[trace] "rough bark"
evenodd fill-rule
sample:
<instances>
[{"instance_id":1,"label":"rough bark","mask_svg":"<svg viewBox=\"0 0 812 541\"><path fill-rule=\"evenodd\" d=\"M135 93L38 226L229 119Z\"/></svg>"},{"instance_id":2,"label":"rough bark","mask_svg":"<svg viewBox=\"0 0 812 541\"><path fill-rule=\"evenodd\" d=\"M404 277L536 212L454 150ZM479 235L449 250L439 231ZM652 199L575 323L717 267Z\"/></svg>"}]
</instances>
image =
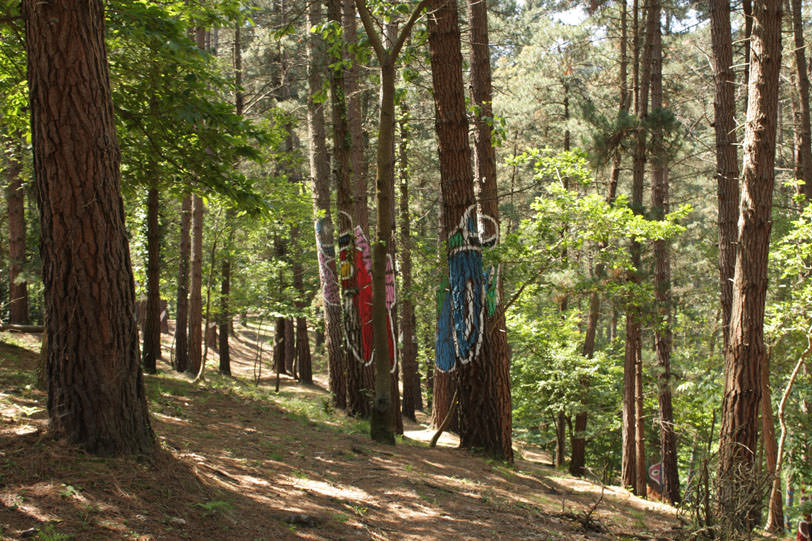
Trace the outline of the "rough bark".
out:
<instances>
[{"instance_id":1,"label":"rough bark","mask_svg":"<svg viewBox=\"0 0 812 541\"><path fill-rule=\"evenodd\" d=\"M791 11L794 42L794 61L796 89L799 97L798 107L795 122L796 140L795 151L795 178L804 182L799 187L799 193L803 194L809 202L812 198L812 130L810 126L810 85L805 52L805 42L803 32L802 7L802 0L791 0Z\"/></svg>"},{"instance_id":2,"label":"rough bark","mask_svg":"<svg viewBox=\"0 0 812 541\"><path fill-rule=\"evenodd\" d=\"M725 379L719 455L719 490L720 512L734 516L740 529L750 529L755 525L758 509L735 509L736 495L732 485L734 477L742 474L752 478L758 433L757 423L761 394L761 369L765 352L763 340L763 326L767 281L767 269L773 189L778 97L778 78L781 56L781 3L758 0L753 5L753 29L747 116L743 147L742 187L730 325L729 345L725 355ZM747 490L747 485L736 489Z\"/></svg>"},{"instance_id":3,"label":"rough bark","mask_svg":"<svg viewBox=\"0 0 812 541\"><path fill-rule=\"evenodd\" d=\"M6 194L8 229L9 272L9 323L24 325L29 323L29 303L27 282L20 279L25 261L25 235L26 231L25 212L25 198L22 180L21 149L18 143L12 141L6 164L5 173L8 179Z\"/></svg>"},{"instance_id":4,"label":"rough bark","mask_svg":"<svg viewBox=\"0 0 812 541\"><path fill-rule=\"evenodd\" d=\"M147 204L147 294L146 311L143 329L142 363L145 372L152 373L157 372L157 362L161 357L161 329L160 316L161 312L160 299L160 225L159 220L160 204L159 189L154 185L149 188Z\"/></svg>"},{"instance_id":5,"label":"rough bark","mask_svg":"<svg viewBox=\"0 0 812 541\"><path fill-rule=\"evenodd\" d=\"M401 286L399 303L400 323L403 344L400 357L403 382L402 415L416 422L415 411L423 409L422 396L420 388L420 377L417 358L416 323L412 292L413 287L411 260L411 219L409 205L409 190L408 186L409 176L408 157L410 132L409 127L409 115L407 107L403 103L399 123L400 138L399 143L400 194L399 205L400 260Z\"/></svg>"},{"instance_id":6,"label":"rough bark","mask_svg":"<svg viewBox=\"0 0 812 541\"><path fill-rule=\"evenodd\" d=\"M192 199L192 195L186 195L182 199L180 233L178 255L179 263L178 267L177 304L175 343L174 368L179 372L183 372L189 369L188 336L188 316L189 312L188 297L189 271L190 245L190 232Z\"/></svg>"},{"instance_id":7,"label":"rough bark","mask_svg":"<svg viewBox=\"0 0 812 541\"><path fill-rule=\"evenodd\" d=\"M732 299L732 280L735 267L735 245L737 237L736 223L738 218L739 180L735 130L735 77L732 66L733 62L729 0L711 0L710 5L715 88L714 109L714 126L716 141L716 177L717 181L719 258L718 262L723 344L726 350L728 342L728 333Z\"/></svg>"},{"instance_id":8,"label":"rough bark","mask_svg":"<svg viewBox=\"0 0 812 541\"><path fill-rule=\"evenodd\" d=\"M52 433L97 454L144 453L154 448L140 367L133 278L120 189L120 153L116 136L104 36L104 13L102 1L92 0L81 2L68 0L46 3L26 0L21 4L25 30L35 176L38 190L47 334L48 410Z\"/></svg>"},{"instance_id":9,"label":"rough bark","mask_svg":"<svg viewBox=\"0 0 812 541\"><path fill-rule=\"evenodd\" d=\"M358 47L356 10L353 0L344 0L342 18L342 34L349 63L344 75L344 90L346 95L348 128L351 142L350 149L350 170L356 221L369 239L369 214L366 178L365 139L362 127L363 118L362 111L362 94L359 87L360 67L353 51Z\"/></svg>"},{"instance_id":10,"label":"rough bark","mask_svg":"<svg viewBox=\"0 0 812 541\"><path fill-rule=\"evenodd\" d=\"M353 230L356 220L351 179L350 152L351 146L347 114L346 94L344 88L344 68L339 65L329 70L332 108L334 173L336 181L339 235L339 255L346 259L340 264L341 283L343 342L346 365L347 412L352 415L368 416L370 411L369 389L365 386L363 362L359 360L359 354L362 350L360 321L358 301L357 273L355 267L355 237ZM330 21L341 25L342 17L342 9L341 0L327 0L327 14Z\"/></svg>"},{"instance_id":11,"label":"rough bark","mask_svg":"<svg viewBox=\"0 0 812 541\"><path fill-rule=\"evenodd\" d=\"M658 379L658 390L660 451L662 463L662 498L669 503L675 504L680 502L680 493L671 387L671 356L673 336L672 325L670 246L666 240L657 240L653 242L654 262L655 310L655 351L659 370ZM662 220L669 209L669 185L662 126L654 126L652 130L651 153L652 186L651 197L651 214L654 219ZM653 112L663 108L662 53L662 31L660 25L660 1L654 1L650 7L654 11L655 25L653 41L651 88L651 104Z\"/></svg>"},{"instance_id":12,"label":"rough bark","mask_svg":"<svg viewBox=\"0 0 812 541\"><path fill-rule=\"evenodd\" d=\"M492 239L493 244L499 242L500 223L495 151L491 137L493 112L492 107L492 90L487 8L485 0L467 0L471 37L470 63L472 96L478 112L474 119L474 168L478 190L477 199L480 213L490 219L481 220L484 240ZM478 440L496 439L491 444L499 447L493 450L501 459L513 461L512 440L512 412L509 369L510 359L507 341L507 333L503 303L498 301L504 296L500 269L492 268L493 283L489 285L496 288L497 302L492 313L489 307L486 311L482 357L482 384L494 397L481 397L475 403L479 408L472 410L463 408L464 415L469 419L486 416L491 418L493 434L472 435L471 446L479 446Z\"/></svg>"},{"instance_id":13,"label":"rough bark","mask_svg":"<svg viewBox=\"0 0 812 541\"><path fill-rule=\"evenodd\" d=\"M334 243L334 228L330 204L330 171L326 143L326 135L323 105L313 98L322 90L322 71L324 67L324 46L318 34L310 32L308 42L308 92L307 113L309 137L309 153L310 173L313 184L313 204L316 217L314 225L317 248L324 318L329 387L335 406L341 409L346 408L347 393L344 369L346 360L342 347L341 322L341 309ZM311 28L321 23L322 15L319 3L313 1L308 7L308 24Z\"/></svg>"}]
</instances>

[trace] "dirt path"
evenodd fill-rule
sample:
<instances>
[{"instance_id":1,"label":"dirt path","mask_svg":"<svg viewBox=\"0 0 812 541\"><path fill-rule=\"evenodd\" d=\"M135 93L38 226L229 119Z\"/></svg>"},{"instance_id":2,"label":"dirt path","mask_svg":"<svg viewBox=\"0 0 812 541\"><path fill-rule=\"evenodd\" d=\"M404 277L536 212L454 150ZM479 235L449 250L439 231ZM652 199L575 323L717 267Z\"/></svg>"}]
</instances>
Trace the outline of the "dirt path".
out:
<instances>
[{"instance_id":1,"label":"dirt path","mask_svg":"<svg viewBox=\"0 0 812 541\"><path fill-rule=\"evenodd\" d=\"M146 377L151 412L160 450L151 458L97 458L50 438L46 432L45 395L33 388L37 341L29 335L0 335L0 504L0 538L79 539L218 539L239 540L316 539L616 539L633 533L641 538L670 539L676 520L672 508L638 499L617 488L607 487L593 516L605 530L587 531L578 519L601 497L601 487L569 477L542 464L546 457L528 448L512 468L454 448L454 437L444 435L440 448L430 450L424 442L432 433L419 424L407 424L406 437L393 447L372 443L367 435L368 424L331 411L326 391L320 386L303 386L283 375L281 393L273 393L273 375L267 370L268 351L261 385L252 384L256 347L254 330L240 327L234 345L234 380L208 371L206 384L197 386L162 363L163 374ZM213 369L218 357L210 350L208 364ZM166 351L171 348L171 337L164 334Z\"/></svg>"}]
</instances>

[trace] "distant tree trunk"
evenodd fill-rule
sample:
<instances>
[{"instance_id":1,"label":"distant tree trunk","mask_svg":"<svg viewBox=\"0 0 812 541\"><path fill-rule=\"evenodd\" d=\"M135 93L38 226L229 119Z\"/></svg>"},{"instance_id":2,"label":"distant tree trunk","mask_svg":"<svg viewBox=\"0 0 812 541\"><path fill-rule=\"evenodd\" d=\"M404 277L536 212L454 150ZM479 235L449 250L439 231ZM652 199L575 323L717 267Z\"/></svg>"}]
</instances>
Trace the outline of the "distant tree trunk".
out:
<instances>
[{"instance_id":1,"label":"distant tree trunk","mask_svg":"<svg viewBox=\"0 0 812 541\"><path fill-rule=\"evenodd\" d=\"M202 358L202 261L203 257L202 246L204 204L201 197L194 195L192 202L192 227L190 274L189 325L189 364L188 371L193 374L199 373Z\"/></svg>"},{"instance_id":2,"label":"distant tree trunk","mask_svg":"<svg viewBox=\"0 0 812 541\"><path fill-rule=\"evenodd\" d=\"M471 34L471 52L470 56L472 97L477 109L474 121L474 168L478 190L478 202L482 225L483 243L489 245L499 243L500 223L495 151L491 136L493 119L491 73L487 10L485 0L467 0ZM503 289L499 266L489 269L490 283L485 285L495 293L489 298L494 300L486 308L482 354L481 383L491 396L477 397L473 403L475 410L463 411L469 420L486 416L493 424L493 434L470 434L472 447L491 439L495 440L489 443L498 447L490 450L509 462L513 460L512 441L512 413L509 366L510 362L504 308L502 303Z\"/></svg>"},{"instance_id":3,"label":"distant tree trunk","mask_svg":"<svg viewBox=\"0 0 812 541\"><path fill-rule=\"evenodd\" d=\"M335 257L334 238L334 228L330 205L330 179L329 158L327 153L323 105L315 101L315 96L322 91L322 71L325 67L324 54L324 46L318 34L310 32L308 42L308 92L307 115L308 120L310 172L313 183L313 204L316 217L315 230L324 315L329 387L335 406L341 409L346 408L346 400L347 394L344 368L346 360L342 344L341 317L341 303ZM311 2L308 9L308 26L312 28L320 23L322 18L321 8L318 2Z\"/></svg>"},{"instance_id":4,"label":"distant tree trunk","mask_svg":"<svg viewBox=\"0 0 812 541\"><path fill-rule=\"evenodd\" d=\"M619 107L618 118L619 120L627 114L629 110L629 101L627 81L627 67L628 63L627 48L627 0L620 0L620 37L619 41L620 49L619 78L618 76L619 88ZM612 156L612 166L610 176L610 181L607 199L610 203L615 201L620 174L622 159L622 148L618 141Z\"/></svg>"},{"instance_id":5,"label":"distant tree trunk","mask_svg":"<svg viewBox=\"0 0 812 541\"><path fill-rule=\"evenodd\" d=\"M399 150L400 187L399 209L400 213L400 272L402 278L400 296L400 329L402 334L403 346L401 352L401 362L403 383L402 415L416 422L415 411L423 408L417 357L417 345L415 333L416 322L413 302L411 256L411 226L408 183L409 179L408 157L410 132L409 125L409 115L407 106L402 103L399 124L400 135Z\"/></svg>"},{"instance_id":6,"label":"distant tree trunk","mask_svg":"<svg viewBox=\"0 0 812 541\"><path fill-rule=\"evenodd\" d=\"M302 317L298 317L296 321L296 338L298 366L299 381L306 384L313 384L312 373L312 360L309 345L307 322L306 318Z\"/></svg>"},{"instance_id":7,"label":"distant tree trunk","mask_svg":"<svg viewBox=\"0 0 812 541\"><path fill-rule=\"evenodd\" d=\"M735 130L735 76L733 70L733 60L729 0L710 0L712 46L715 76L714 125L716 140L716 167L718 210L719 248L719 282L722 317L723 352L728 347L729 324L731 309L733 285L732 280L735 267L739 194L739 174Z\"/></svg>"},{"instance_id":8,"label":"distant tree trunk","mask_svg":"<svg viewBox=\"0 0 812 541\"><path fill-rule=\"evenodd\" d=\"M21 162L22 158L20 144L12 141L6 161L6 174L8 181L6 195L8 222L9 272L9 322L13 324L29 324L29 301L26 281L21 279L22 272L25 261L25 235L26 231L24 190L21 176L22 168Z\"/></svg>"},{"instance_id":9,"label":"distant tree trunk","mask_svg":"<svg viewBox=\"0 0 812 541\"><path fill-rule=\"evenodd\" d=\"M179 373L189 370L188 333L188 313L189 309L188 298L190 243L190 232L192 201L192 195L185 195L182 200L180 234L178 254L179 263L178 267L177 306L175 337L175 346L174 367Z\"/></svg>"},{"instance_id":10,"label":"distant tree trunk","mask_svg":"<svg viewBox=\"0 0 812 541\"><path fill-rule=\"evenodd\" d=\"M273 348L273 370L278 375L285 371L285 318L278 317L275 322Z\"/></svg>"},{"instance_id":11,"label":"distant tree trunk","mask_svg":"<svg viewBox=\"0 0 812 541\"><path fill-rule=\"evenodd\" d=\"M138 334L135 318L134 285L120 189L120 155L115 129L104 34L104 8L98 0L50 2L22 1L27 53L34 168L40 203L41 243L48 349L48 411L53 433L96 454L149 453L154 447L139 361Z\"/></svg>"},{"instance_id":12,"label":"distant tree trunk","mask_svg":"<svg viewBox=\"0 0 812 541\"><path fill-rule=\"evenodd\" d=\"M797 138L797 143L795 149L795 179L803 180L804 184L799 187L799 192L806 196L807 201L812 201L812 133L810 125L810 85L805 52L805 46L803 33L802 0L791 0L791 11L794 40L795 79L799 100L799 106L795 120L795 127Z\"/></svg>"},{"instance_id":13,"label":"distant tree trunk","mask_svg":"<svg viewBox=\"0 0 812 541\"><path fill-rule=\"evenodd\" d=\"M219 372L224 375L231 375L229 338L232 330L232 317L230 303L230 293L232 266L231 253L233 246L235 211L230 207L226 212L226 226L229 230L221 266L221 283L219 319L219 340L218 344L219 360ZM244 94L242 90L242 51L241 28L242 22L236 22L235 27L233 49L233 58L235 78L235 114L242 117L244 108Z\"/></svg>"},{"instance_id":14,"label":"distant tree trunk","mask_svg":"<svg viewBox=\"0 0 812 541\"><path fill-rule=\"evenodd\" d=\"M566 453L566 436L567 418L564 410L559 410L555 419L555 432L556 436L555 455L555 467L560 468L564 466Z\"/></svg>"},{"instance_id":15,"label":"distant tree trunk","mask_svg":"<svg viewBox=\"0 0 812 541\"><path fill-rule=\"evenodd\" d=\"M339 235L340 275L342 290L342 303L344 339L346 366L347 411L350 415L369 416L371 408L370 401L365 387L358 296L358 281L355 260L355 236L353 231L356 207L353 200L353 191L351 182L350 150L351 148L344 80L344 69L339 65L329 70L333 121L334 165L334 174L336 179ZM341 0L327 0L328 20L340 25L342 21L342 9Z\"/></svg>"},{"instance_id":16,"label":"distant tree trunk","mask_svg":"<svg viewBox=\"0 0 812 541\"><path fill-rule=\"evenodd\" d=\"M778 79L781 56L781 3L756 0L753 7L754 23L747 118L743 147L744 153L740 208L729 343L725 356L725 379L719 455L719 492L720 510L735 517L738 529L749 530L755 526L759 510L737 507L737 492L756 489L746 485L755 478L745 481L744 487L738 481L734 491L733 478L744 474L752 478L758 433L758 416L761 394L761 369L764 362L763 324L767 282L767 269L773 188L778 99Z\"/></svg>"},{"instance_id":17,"label":"distant tree trunk","mask_svg":"<svg viewBox=\"0 0 812 541\"><path fill-rule=\"evenodd\" d=\"M680 493L671 388L672 315L670 253L668 242L664 240L657 240L653 242L654 260L654 278L656 307L655 320L655 349L659 368L658 383L658 395L660 434L660 449L662 460L662 497L672 505L680 502ZM669 185L662 126L654 126L651 148L652 187L651 195L652 217L662 221L669 209ZM651 104L654 111L661 110L663 106L662 61L662 32L660 26L660 1L655 0L650 7L654 12L655 24L653 43L651 87Z\"/></svg>"},{"instance_id":18,"label":"distant tree trunk","mask_svg":"<svg viewBox=\"0 0 812 541\"><path fill-rule=\"evenodd\" d=\"M142 361L144 370L149 373L155 373L157 369L157 360L161 358L160 297L160 225L159 221L160 203L158 187L153 184L148 190L147 216L147 291L146 314L143 329L143 338Z\"/></svg>"},{"instance_id":19,"label":"distant tree trunk","mask_svg":"<svg viewBox=\"0 0 812 541\"><path fill-rule=\"evenodd\" d=\"M295 368L296 350L296 334L293 318L285 318L284 341L285 355L285 372L295 378L297 376Z\"/></svg>"}]
</instances>

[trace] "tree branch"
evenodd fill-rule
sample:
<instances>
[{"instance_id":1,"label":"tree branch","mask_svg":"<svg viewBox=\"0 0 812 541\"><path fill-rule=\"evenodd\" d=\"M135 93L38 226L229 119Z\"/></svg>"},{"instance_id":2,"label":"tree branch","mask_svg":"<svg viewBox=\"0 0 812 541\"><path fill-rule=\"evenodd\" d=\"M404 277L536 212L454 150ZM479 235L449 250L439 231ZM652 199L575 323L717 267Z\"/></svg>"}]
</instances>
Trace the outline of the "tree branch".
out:
<instances>
[{"instance_id":1,"label":"tree branch","mask_svg":"<svg viewBox=\"0 0 812 541\"><path fill-rule=\"evenodd\" d=\"M386 57L387 51L382 43L380 35L375 28L373 17L366 4L366 0L355 0L355 4L371 44L376 53L377 58L382 64Z\"/></svg>"},{"instance_id":2,"label":"tree branch","mask_svg":"<svg viewBox=\"0 0 812 541\"><path fill-rule=\"evenodd\" d=\"M421 14L424 8L428 6L430 0L421 0L411 14L408 20L397 37L396 41L391 50L391 57L393 60L397 58L403 45L410 34L413 26Z\"/></svg>"}]
</instances>

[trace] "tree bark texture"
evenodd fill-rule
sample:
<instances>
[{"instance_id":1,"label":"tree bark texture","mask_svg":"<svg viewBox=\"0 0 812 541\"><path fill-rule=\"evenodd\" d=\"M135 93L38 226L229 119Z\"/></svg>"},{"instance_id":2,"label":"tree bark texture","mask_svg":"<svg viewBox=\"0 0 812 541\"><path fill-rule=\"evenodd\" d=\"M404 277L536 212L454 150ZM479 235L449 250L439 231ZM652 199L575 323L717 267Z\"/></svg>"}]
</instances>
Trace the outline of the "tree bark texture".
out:
<instances>
[{"instance_id":1,"label":"tree bark texture","mask_svg":"<svg viewBox=\"0 0 812 541\"><path fill-rule=\"evenodd\" d=\"M103 454L150 452L154 446L139 361L138 335L135 318L134 285L120 189L120 155L115 129L104 35L104 5L97 0L40 2L28 0L21 3L25 29L35 177L37 182L41 227L41 248L48 342L48 411L52 432L92 452Z\"/></svg>"},{"instance_id":2,"label":"tree bark texture","mask_svg":"<svg viewBox=\"0 0 812 541\"><path fill-rule=\"evenodd\" d=\"M160 205L159 189L154 185L148 189L147 204L147 292L146 313L143 328L142 362L144 371L154 374L157 370L157 362L161 357L161 334L160 277L160 238L161 234L159 221Z\"/></svg>"},{"instance_id":3,"label":"tree bark texture","mask_svg":"<svg viewBox=\"0 0 812 541\"><path fill-rule=\"evenodd\" d=\"M322 90L322 71L325 67L324 45L318 34L310 32L308 42L308 92L307 113L309 137L309 154L310 172L313 184L314 227L317 248L324 318L329 387L335 406L341 409L346 408L347 400L345 373L346 357L342 347L341 308L334 242L334 223L332 218L330 196L330 167L326 144L326 135L323 105L313 98ZM313 1L308 7L308 24L311 28L321 23L322 15L319 3Z\"/></svg>"},{"instance_id":4,"label":"tree bark texture","mask_svg":"<svg viewBox=\"0 0 812 541\"><path fill-rule=\"evenodd\" d=\"M184 195L182 202L179 246L178 253L179 263L178 267L177 304L175 339L175 346L174 367L179 373L189 370L188 335L188 319L189 311L188 296L190 245L191 241L190 236L192 201L192 195Z\"/></svg>"},{"instance_id":5,"label":"tree bark texture","mask_svg":"<svg viewBox=\"0 0 812 541\"><path fill-rule=\"evenodd\" d=\"M490 123L493 119L491 70L486 1L482 0L467 0L471 35L471 51L470 55L472 96L478 112L474 119L474 168L478 190L478 200L482 233L481 241L486 247L499 243L500 223L495 151L492 141ZM509 366L510 362L504 308L502 303L503 289L499 266L490 268L488 272L491 282L486 286L494 290L493 304L488 305L484 322L484 334L481 366L482 376L481 383L488 391L489 396L479 398L474 402L480 408L464 413L470 419L485 416L493 416L493 434L473 437L485 440L495 438L491 445L497 445L499 449L492 449L501 459L513 461L512 438L512 413ZM473 446L479 445L476 441L472 441Z\"/></svg>"},{"instance_id":6,"label":"tree bark texture","mask_svg":"<svg viewBox=\"0 0 812 541\"><path fill-rule=\"evenodd\" d=\"M462 72L462 61L458 15L456 1L434 0L429 3L429 45L435 105L435 124L438 142L445 229L448 233L449 280L453 321L461 321L474 332L461 337L452 324L458 378L459 400L460 446L466 448L480 448L487 454L506 460L511 460L510 433L504 433L510 422L502 417L506 403L509 411L510 396L499 393L505 389L494 372L495 368L491 359L485 359L481 353L482 335L487 334L484 322L484 282L480 241L477 230L474 184Z\"/></svg>"},{"instance_id":7,"label":"tree bark texture","mask_svg":"<svg viewBox=\"0 0 812 541\"><path fill-rule=\"evenodd\" d=\"M655 312L655 350L659 369L658 380L658 392L660 447L662 466L662 497L672 505L680 502L680 492L671 387L671 357L673 337L672 329L673 321L672 314L670 248L667 240L657 240L653 242L654 262ZM651 197L651 214L654 219L662 220L669 209L669 184L663 130L662 126L654 126L652 130L651 153L652 186ZM662 54L662 30L660 26L661 6L659 0L653 0L650 7L655 23L653 38L651 90L651 105L654 112L663 108Z\"/></svg>"},{"instance_id":8,"label":"tree bark texture","mask_svg":"<svg viewBox=\"0 0 812 541\"><path fill-rule=\"evenodd\" d=\"M369 239L369 218L365 158L365 138L363 133L362 96L359 83L360 73L360 67L356 57L356 50L358 46L356 10L354 0L343 0L342 35L345 47L345 54L349 62L349 66L344 73L344 90L346 98L348 127L350 138L350 166L351 182L355 210L354 215L365 234Z\"/></svg>"},{"instance_id":9,"label":"tree bark texture","mask_svg":"<svg viewBox=\"0 0 812 541\"><path fill-rule=\"evenodd\" d=\"M11 151L7 156L5 172L8 179L6 194L8 229L9 270L9 323L25 325L29 323L29 303L27 282L21 279L22 272L26 257L25 252L25 235L26 231L25 212L25 194L21 176L22 168L21 161L21 148L19 143L14 142L10 143Z\"/></svg>"},{"instance_id":10,"label":"tree bark texture","mask_svg":"<svg viewBox=\"0 0 812 541\"><path fill-rule=\"evenodd\" d=\"M203 232L203 222L204 204L202 198L197 195L193 195L192 202L192 222L190 274L189 321L189 336L188 340L189 348L189 364L188 371L193 374L198 374L202 360L202 317L202 268L203 252L202 248Z\"/></svg>"},{"instance_id":11,"label":"tree bark texture","mask_svg":"<svg viewBox=\"0 0 812 541\"><path fill-rule=\"evenodd\" d=\"M803 194L808 201L812 201L812 130L810 126L810 86L805 50L805 42L803 33L802 0L791 0L791 11L794 42L794 60L796 89L799 97L799 104L794 121L796 134L795 157L795 178L804 182L799 188L799 193Z\"/></svg>"},{"instance_id":12,"label":"tree bark texture","mask_svg":"<svg viewBox=\"0 0 812 541\"><path fill-rule=\"evenodd\" d=\"M733 69L733 60L729 0L710 0L710 7L715 89L714 108L714 126L716 141L716 172L718 205L719 257L718 261L723 343L726 350L728 342L728 333L732 299L733 276L735 267L739 194L739 174L735 130L735 77Z\"/></svg>"},{"instance_id":13,"label":"tree bark texture","mask_svg":"<svg viewBox=\"0 0 812 541\"><path fill-rule=\"evenodd\" d=\"M354 226L357 222L351 179L350 153L351 147L344 79L344 69L339 65L329 70L332 108L334 156L334 175L336 180L339 234L339 273L341 284L343 343L346 361L347 412L351 415L368 416L371 410L369 382L365 381L362 355L361 326L358 301L358 270L356 266ZM327 0L327 9L328 19L340 25L342 21L342 7L341 0Z\"/></svg>"},{"instance_id":14,"label":"tree bark texture","mask_svg":"<svg viewBox=\"0 0 812 541\"><path fill-rule=\"evenodd\" d=\"M400 137L399 142L400 196L399 201L400 265L401 283L399 307L400 317L400 327L403 342L400 358L403 382L402 415L416 422L416 410L422 410L423 406L417 357L416 322L412 291L414 286L412 280L411 245L411 218L409 206L409 174L408 159L410 131L409 126L409 114L405 104L402 104L399 122Z\"/></svg>"},{"instance_id":15,"label":"tree bark texture","mask_svg":"<svg viewBox=\"0 0 812 541\"><path fill-rule=\"evenodd\" d=\"M721 512L736 513L739 527L750 530L755 524L757 510L734 511L738 490L748 490L747 485L732 489L735 476L744 475L752 482L758 431L757 423L761 394L761 369L765 352L763 340L763 326L767 279L767 270L774 177L775 145L778 99L778 79L781 56L781 3L759 0L753 3L753 29L747 116L743 146L742 186L729 341L725 356L725 382L722 412L719 460L719 497Z\"/></svg>"}]
</instances>

